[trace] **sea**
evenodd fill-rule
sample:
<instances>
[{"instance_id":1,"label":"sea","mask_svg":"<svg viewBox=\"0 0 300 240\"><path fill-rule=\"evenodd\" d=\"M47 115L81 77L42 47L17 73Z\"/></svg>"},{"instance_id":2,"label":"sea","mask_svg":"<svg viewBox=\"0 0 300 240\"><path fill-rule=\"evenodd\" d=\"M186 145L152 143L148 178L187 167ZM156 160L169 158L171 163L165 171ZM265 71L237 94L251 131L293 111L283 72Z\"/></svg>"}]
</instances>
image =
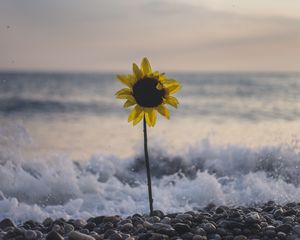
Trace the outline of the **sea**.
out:
<instances>
[{"instance_id":1,"label":"sea","mask_svg":"<svg viewBox=\"0 0 300 240\"><path fill-rule=\"evenodd\" d=\"M142 123L134 127L126 121L130 110L122 107L123 101L115 98L114 93L124 87L116 78L117 73L10 72L0 72L0 219L10 218L17 222L25 221L29 219L40 221L48 217L57 218L87 218L98 215L120 215L125 216L136 213L148 213L148 195L143 150L143 134ZM176 95L180 103L178 109L169 107L171 115L170 121L159 115L155 127L148 128L148 140L153 189L154 208L167 212L181 212L200 209L209 204L236 206L236 205L253 206L272 200L279 204L300 202L300 73L255 73L229 72L173 73L166 74L181 82L184 87Z\"/></svg>"}]
</instances>

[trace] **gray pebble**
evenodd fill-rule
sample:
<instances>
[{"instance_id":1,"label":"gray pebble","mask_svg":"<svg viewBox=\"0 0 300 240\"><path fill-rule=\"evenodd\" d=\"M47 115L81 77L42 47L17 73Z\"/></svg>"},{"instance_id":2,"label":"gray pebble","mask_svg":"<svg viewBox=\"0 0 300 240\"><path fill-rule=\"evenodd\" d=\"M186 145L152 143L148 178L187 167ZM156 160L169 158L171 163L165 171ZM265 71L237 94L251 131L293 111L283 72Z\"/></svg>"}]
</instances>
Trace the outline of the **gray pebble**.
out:
<instances>
[{"instance_id":1,"label":"gray pebble","mask_svg":"<svg viewBox=\"0 0 300 240\"><path fill-rule=\"evenodd\" d=\"M77 231L71 231L73 232L69 233L68 238L69 236L69 240L94 240L96 239L91 236L81 233Z\"/></svg>"},{"instance_id":2,"label":"gray pebble","mask_svg":"<svg viewBox=\"0 0 300 240\"><path fill-rule=\"evenodd\" d=\"M193 218L194 217L190 214L177 214L175 218L177 219L184 220L192 220Z\"/></svg>"},{"instance_id":3,"label":"gray pebble","mask_svg":"<svg viewBox=\"0 0 300 240\"><path fill-rule=\"evenodd\" d=\"M0 221L0 229L4 230L8 227L12 227L15 228L15 225L10 219L6 218L7 219L2 219L4 220Z\"/></svg>"},{"instance_id":4,"label":"gray pebble","mask_svg":"<svg viewBox=\"0 0 300 240\"><path fill-rule=\"evenodd\" d=\"M207 240L207 237L205 236L198 235L194 235L192 240Z\"/></svg>"},{"instance_id":5,"label":"gray pebble","mask_svg":"<svg viewBox=\"0 0 300 240\"><path fill-rule=\"evenodd\" d=\"M239 236L235 236L233 240L247 240L247 237L243 235L237 235Z\"/></svg>"},{"instance_id":6,"label":"gray pebble","mask_svg":"<svg viewBox=\"0 0 300 240\"><path fill-rule=\"evenodd\" d=\"M70 224L69 225L68 223L64 225L64 230L66 234L70 233L70 232L74 231L74 226Z\"/></svg>"},{"instance_id":7,"label":"gray pebble","mask_svg":"<svg viewBox=\"0 0 300 240\"><path fill-rule=\"evenodd\" d=\"M205 223L202 227L205 231L207 234L215 233L216 232L216 228L214 224L210 223Z\"/></svg>"},{"instance_id":8,"label":"gray pebble","mask_svg":"<svg viewBox=\"0 0 300 240\"><path fill-rule=\"evenodd\" d=\"M190 232L191 231L191 227L190 229L189 225L182 223L177 223L173 226L177 233L182 234L186 232Z\"/></svg>"},{"instance_id":9,"label":"gray pebble","mask_svg":"<svg viewBox=\"0 0 300 240\"><path fill-rule=\"evenodd\" d=\"M278 225L280 226L276 227L276 230L279 232L289 233L293 228L291 225L286 223L287 224Z\"/></svg>"},{"instance_id":10,"label":"gray pebble","mask_svg":"<svg viewBox=\"0 0 300 240\"><path fill-rule=\"evenodd\" d=\"M259 223L261 220L260 216L257 212L254 212L247 214L245 218L246 223L252 224L253 223Z\"/></svg>"},{"instance_id":11,"label":"gray pebble","mask_svg":"<svg viewBox=\"0 0 300 240\"><path fill-rule=\"evenodd\" d=\"M64 238L58 233L54 231L51 231L51 232L47 234L46 239L47 240L64 240Z\"/></svg>"},{"instance_id":12,"label":"gray pebble","mask_svg":"<svg viewBox=\"0 0 300 240\"><path fill-rule=\"evenodd\" d=\"M25 230L24 236L26 240L33 240L37 238L37 235L35 231L31 230L27 230L26 232Z\"/></svg>"},{"instance_id":13,"label":"gray pebble","mask_svg":"<svg viewBox=\"0 0 300 240\"><path fill-rule=\"evenodd\" d=\"M161 223L170 224L171 222L171 218L167 217L165 217L160 221Z\"/></svg>"}]
</instances>

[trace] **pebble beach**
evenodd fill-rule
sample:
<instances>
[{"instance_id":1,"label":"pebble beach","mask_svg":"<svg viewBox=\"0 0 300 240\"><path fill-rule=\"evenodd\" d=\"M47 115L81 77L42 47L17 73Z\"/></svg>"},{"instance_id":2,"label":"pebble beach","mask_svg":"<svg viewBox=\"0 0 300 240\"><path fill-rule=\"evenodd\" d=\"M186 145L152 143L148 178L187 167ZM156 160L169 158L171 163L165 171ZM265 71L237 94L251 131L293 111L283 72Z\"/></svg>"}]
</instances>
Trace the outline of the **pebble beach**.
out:
<instances>
[{"instance_id":1,"label":"pebble beach","mask_svg":"<svg viewBox=\"0 0 300 240\"><path fill-rule=\"evenodd\" d=\"M165 240L169 239L196 240L244 240L248 239L279 240L293 240L300 239L300 203L288 203L284 205L279 205L272 201L268 202L254 207L241 207L217 206L210 204L203 209L195 211L172 213L165 213L159 210L155 210L152 216L146 215L136 214L129 216L121 216L117 215L109 216L100 216L92 217L86 220L80 219L58 219L46 218L43 222L38 222L31 220L18 224L7 218L0 221L0 240L61 240L65 239L74 240L102 240L106 239L117 240Z\"/></svg>"}]
</instances>

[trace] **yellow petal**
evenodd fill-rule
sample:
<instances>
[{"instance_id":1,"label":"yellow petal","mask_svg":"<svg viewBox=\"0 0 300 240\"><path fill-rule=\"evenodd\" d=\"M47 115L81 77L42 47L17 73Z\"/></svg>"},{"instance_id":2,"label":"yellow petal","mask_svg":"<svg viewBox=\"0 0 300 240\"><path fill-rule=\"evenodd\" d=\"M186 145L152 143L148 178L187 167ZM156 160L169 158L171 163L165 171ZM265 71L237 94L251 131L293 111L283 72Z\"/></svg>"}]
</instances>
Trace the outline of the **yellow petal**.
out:
<instances>
[{"instance_id":1,"label":"yellow petal","mask_svg":"<svg viewBox=\"0 0 300 240\"><path fill-rule=\"evenodd\" d=\"M116 98L121 99L126 99L133 98L132 93L132 91L131 90L127 88L124 88L115 93Z\"/></svg>"},{"instance_id":2,"label":"yellow petal","mask_svg":"<svg viewBox=\"0 0 300 240\"><path fill-rule=\"evenodd\" d=\"M174 84L179 83L175 80L170 78L165 78L163 75L161 78L160 76L160 80L159 78L160 82L162 82L164 84L171 84L176 83Z\"/></svg>"},{"instance_id":3,"label":"yellow petal","mask_svg":"<svg viewBox=\"0 0 300 240\"><path fill-rule=\"evenodd\" d=\"M142 72L139 68L134 62L133 65L133 72L137 80L141 78L142 78L143 74Z\"/></svg>"},{"instance_id":4,"label":"yellow petal","mask_svg":"<svg viewBox=\"0 0 300 240\"><path fill-rule=\"evenodd\" d=\"M179 103L178 101L175 97L171 96L166 96L165 100L166 98L166 103L176 108L177 108L177 107Z\"/></svg>"},{"instance_id":5,"label":"yellow petal","mask_svg":"<svg viewBox=\"0 0 300 240\"><path fill-rule=\"evenodd\" d=\"M150 75L152 71L150 64L147 58L145 57L144 57L141 63L141 68L144 74L144 76L146 75Z\"/></svg>"},{"instance_id":6,"label":"yellow petal","mask_svg":"<svg viewBox=\"0 0 300 240\"><path fill-rule=\"evenodd\" d=\"M131 88L132 87L134 83L134 78L133 80L131 75L126 75L128 76L124 75L117 75L117 79L122 83L126 85Z\"/></svg>"},{"instance_id":7,"label":"yellow petal","mask_svg":"<svg viewBox=\"0 0 300 240\"><path fill-rule=\"evenodd\" d=\"M136 117L133 122L133 126L134 126L141 121L144 116L144 111L143 111L137 116Z\"/></svg>"},{"instance_id":8,"label":"yellow petal","mask_svg":"<svg viewBox=\"0 0 300 240\"><path fill-rule=\"evenodd\" d=\"M132 99L129 99L124 103L123 107L126 108L127 108L136 104L135 98L133 102Z\"/></svg>"},{"instance_id":9,"label":"yellow petal","mask_svg":"<svg viewBox=\"0 0 300 240\"><path fill-rule=\"evenodd\" d=\"M167 117L165 118L170 119L170 115L169 111L166 106L161 104L161 106L160 104L157 108L156 106L156 109L161 115Z\"/></svg>"},{"instance_id":10,"label":"yellow petal","mask_svg":"<svg viewBox=\"0 0 300 240\"><path fill-rule=\"evenodd\" d=\"M121 95L128 94L132 94L132 93L131 89L127 88L124 88L120 90L115 93L115 95Z\"/></svg>"},{"instance_id":11,"label":"yellow petal","mask_svg":"<svg viewBox=\"0 0 300 240\"><path fill-rule=\"evenodd\" d=\"M182 87L180 83L177 82L175 83L163 85L166 87L164 88L168 90L166 91L170 94L173 94L180 90Z\"/></svg>"},{"instance_id":12,"label":"yellow petal","mask_svg":"<svg viewBox=\"0 0 300 240\"><path fill-rule=\"evenodd\" d=\"M153 108L144 108L146 121L149 127L154 126L156 122L156 110Z\"/></svg>"},{"instance_id":13,"label":"yellow petal","mask_svg":"<svg viewBox=\"0 0 300 240\"><path fill-rule=\"evenodd\" d=\"M163 86L159 81L156 86L156 89L161 90L163 89Z\"/></svg>"},{"instance_id":14,"label":"yellow petal","mask_svg":"<svg viewBox=\"0 0 300 240\"><path fill-rule=\"evenodd\" d=\"M128 122L130 122L134 120L138 117L139 117L139 115L143 112L143 108L142 108L138 105L136 105L132 110L129 115L128 118Z\"/></svg>"}]
</instances>

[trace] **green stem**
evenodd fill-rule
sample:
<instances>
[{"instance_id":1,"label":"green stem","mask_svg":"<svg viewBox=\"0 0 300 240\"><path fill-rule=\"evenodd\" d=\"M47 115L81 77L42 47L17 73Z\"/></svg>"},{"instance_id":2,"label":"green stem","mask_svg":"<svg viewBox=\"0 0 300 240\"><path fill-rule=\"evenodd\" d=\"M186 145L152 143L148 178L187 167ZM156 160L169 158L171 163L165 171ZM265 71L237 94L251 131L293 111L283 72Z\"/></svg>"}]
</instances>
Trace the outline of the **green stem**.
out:
<instances>
[{"instance_id":1,"label":"green stem","mask_svg":"<svg viewBox=\"0 0 300 240\"><path fill-rule=\"evenodd\" d=\"M143 120L144 138L144 150L145 158L147 173L148 192L149 202L150 212L150 216L153 215L153 201L152 194L151 177L150 168L148 152L147 141L147 128L145 116Z\"/></svg>"}]
</instances>

